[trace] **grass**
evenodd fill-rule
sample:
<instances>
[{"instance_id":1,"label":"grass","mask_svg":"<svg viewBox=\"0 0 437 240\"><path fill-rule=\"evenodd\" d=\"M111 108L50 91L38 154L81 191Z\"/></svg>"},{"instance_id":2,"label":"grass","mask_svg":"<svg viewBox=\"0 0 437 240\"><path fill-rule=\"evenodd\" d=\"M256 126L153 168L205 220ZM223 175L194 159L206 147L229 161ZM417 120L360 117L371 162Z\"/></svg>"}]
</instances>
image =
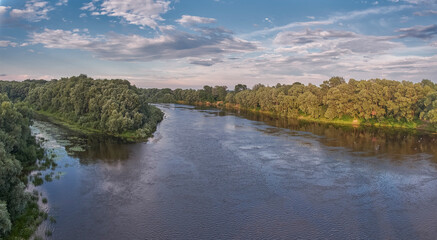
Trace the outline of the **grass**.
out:
<instances>
[{"instance_id":1,"label":"grass","mask_svg":"<svg viewBox=\"0 0 437 240\"><path fill-rule=\"evenodd\" d=\"M57 114L46 111L40 110L36 111L35 109L35 113L39 115L45 116L49 120L54 123L65 127L71 130L85 134L98 133L103 133L105 132L96 129L84 127L65 118Z\"/></svg>"}]
</instances>

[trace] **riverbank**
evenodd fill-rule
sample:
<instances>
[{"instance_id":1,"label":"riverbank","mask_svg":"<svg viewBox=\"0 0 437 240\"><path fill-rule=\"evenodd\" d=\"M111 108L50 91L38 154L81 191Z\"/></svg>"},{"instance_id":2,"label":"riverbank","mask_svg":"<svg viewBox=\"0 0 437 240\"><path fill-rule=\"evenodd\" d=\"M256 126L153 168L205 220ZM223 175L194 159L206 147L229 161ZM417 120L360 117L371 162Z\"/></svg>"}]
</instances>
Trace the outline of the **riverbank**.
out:
<instances>
[{"instance_id":1,"label":"riverbank","mask_svg":"<svg viewBox=\"0 0 437 240\"><path fill-rule=\"evenodd\" d=\"M437 135L417 134L412 131L384 130L371 128L334 127L322 124L308 124L265 117L247 112L223 114L218 110L205 111L188 106L158 105L168 116L155 134L160 136L150 144L126 144L114 142L84 141L86 151L72 155L66 142L76 135L51 123L41 136L48 140L46 146L53 146L63 175L57 182L40 185L41 191L47 195L49 216L56 216L56 223L44 222L34 235L45 237L46 230L52 230L51 239L71 240L84 238L91 239L139 239L147 237L151 239L199 239L244 237L250 239L287 238L322 238L329 235L336 240L346 236L362 239L376 239L380 237L417 239L421 236L436 236L437 216L427 209L437 208L432 177L436 176ZM310 221L313 227L303 228L298 223ZM401 238L392 234L402 232ZM358 232L356 226L364 227ZM372 221L379 224L364 224Z\"/></svg>"},{"instance_id":2,"label":"riverbank","mask_svg":"<svg viewBox=\"0 0 437 240\"><path fill-rule=\"evenodd\" d=\"M34 111L37 116L38 117L64 127L73 131L83 134L87 135L92 134L105 135L113 137L116 137L129 142L140 142L147 141L148 138L153 136L153 132L145 135L146 136L139 136L136 131L126 131L122 133L118 134L113 134L103 131L97 129L84 127L61 116L57 114L45 111L38 110L40 111Z\"/></svg>"},{"instance_id":3,"label":"riverbank","mask_svg":"<svg viewBox=\"0 0 437 240\"><path fill-rule=\"evenodd\" d=\"M395 128L416 130L427 131L437 134L437 132L435 128L429 124L423 121L418 120L410 122L400 122L393 120L388 120L376 121L354 118L333 119L321 118L315 118L308 116L303 115L299 115L298 118L285 116L281 114L270 111L264 111L259 109L255 109L243 108L240 104L225 103L221 101L219 102L195 102L191 104L187 102L183 101L177 101L178 104L182 104L198 106L203 107L211 107L221 109L244 111L276 117L281 118L296 119L309 122L313 122L327 124L343 125L352 126L366 126L382 128Z\"/></svg>"}]
</instances>

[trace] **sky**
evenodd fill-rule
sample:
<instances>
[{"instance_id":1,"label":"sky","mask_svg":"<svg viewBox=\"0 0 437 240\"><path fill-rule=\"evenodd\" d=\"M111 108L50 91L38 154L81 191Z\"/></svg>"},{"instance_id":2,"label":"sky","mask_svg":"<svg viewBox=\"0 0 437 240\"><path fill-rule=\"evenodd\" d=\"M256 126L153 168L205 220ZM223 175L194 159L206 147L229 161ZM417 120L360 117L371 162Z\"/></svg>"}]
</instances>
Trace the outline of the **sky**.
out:
<instances>
[{"instance_id":1,"label":"sky","mask_svg":"<svg viewBox=\"0 0 437 240\"><path fill-rule=\"evenodd\" d=\"M26 0L0 0L0 80L51 79L86 74L92 78L126 79L136 86L146 88L200 88L204 85L225 85L231 88L240 82L250 87L258 83L272 86L277 83L288 84L295 82L319 84L333 76L340 76L346 79L353 78L357 80L379 78L417 82L426 79L437 81L437 0L388 0L372 1L350 0L149 0Z\"/></svg>"}]
</instances>

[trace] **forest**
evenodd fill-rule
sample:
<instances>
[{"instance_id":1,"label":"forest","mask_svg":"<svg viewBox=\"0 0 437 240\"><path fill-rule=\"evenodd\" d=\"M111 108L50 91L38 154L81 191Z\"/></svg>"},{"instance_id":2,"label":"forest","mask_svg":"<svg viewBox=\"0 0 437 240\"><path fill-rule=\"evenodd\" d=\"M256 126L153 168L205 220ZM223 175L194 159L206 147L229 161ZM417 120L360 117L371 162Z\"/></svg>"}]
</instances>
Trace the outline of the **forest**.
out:
<instances>
[{"instance_id":1,"label":"forest","mask_svg":"<svg viewBox=\"0 0 437 240\"><path fill-rule=\"evenodd\" d=\"M246 85L238 84L232 90L228 90L226 86L206 86L198 90L190 89L186 90L178 89L143 89L149 102L178 102L192 104L210 103L229 107L273 113L284 117L314 120L322 120L343 122L354 121L358 123L380 125L400 125L415 128L424 124L437 130L437 85L426 79L418 83L414 83L407 81L398 81L382 79L359 80L351 79L347 81L341 77L333 77L318 86L311 84L305 85L298 82L291 84L279 84L270 87L262 84L257 84L250 89Z\"/></svg>"},{"instance_id":2,"label":"forest","mask_svg":"<svg viewBox=\"0 0 437 240\"><path fill-rule=\"evenodd\" d=\"M67 124L71 127L81 130L93 132L98 132L123 137L127 139L145 139L151 136L155 130L158 123L162 120L163 114L159 109L148 104L144 95L141 90L131 85L128 81L119 79L111 80L95 80L83 75L49 81L39 80L29 80L22 82L0 82L0 92L6 93L8 97L15 101L24 101L30 105L38 114L44 115Z\"/></svg>"},{"instance_id":3,"label":"forest","mask_svg":"<svg viewBox=\"0 0 437 240\"><path fill-rule=\"evenodd\" d=\"M95 80L83 75L49 81L41 80L27 80L22 82L0 81L0 238L7 236L28 211L33 212L37 217L40 213L31 194L25 192L29 172L39 165L39 160L46 158L45 153L32 135L29 127L34 114L45 116L83 130L133 139L144 139L151 136L156 129L157 124L162 120L163 114L158 108L148 103L179 103L209 105L241 109L267 113L289 118L302 119L325 119L331 121L343 121L387 125L400 125L415 128L425 125L437 131L437 85L428 79L417 83L382 79L360 80L351 79L347 81L340 77L333 77L318 86L311 84L305 85L298 82L291 84L279 84L272 86L257 84L250 89L246 85L238 84L231 91L225 86L205 86L201 89L141 89L131 85L128 81L119 79L107 80Z\"/></svg>"},{"instance_id":4,"label":"forest","mask_svg":"<svg viewBox=\"0 0 437 240\"><path fill-rule=\"evenodd\" d=\"M44 155L44 151L39 145L31 134L30 125L32 111L24 103L12 103L6 94L0 94L0 239L6 236L25 211L29 211L30 206L32 205L31 198L31 194L25 192L25 186L27 175L35 165L38 159L42 159ZM38 209L35 214L39 214Z\"/></svg>"},{"instance_id":5,"label":"forest","mask_svg":"<svg viewBox=\"0 0 437 240\"><path fill-rule=\"evenodd\" d=\"M95 80L84 75L48 81L42 80L27 80L22 82L8 81L0 81L0 239L28 238L33 232L44 214L38 208L35 196L25 191L29 180L28 175L34 170L49 167L53 164L39 144L31 134L30 126L34 115L43 115L57 122L79 130L101 133L117 136L127 140L138 141L150 137L156 129L157 124L162 120L163 114L159 109L147 103L146 98L142 91L125 80Z\"/></svg>"}]
</instances>

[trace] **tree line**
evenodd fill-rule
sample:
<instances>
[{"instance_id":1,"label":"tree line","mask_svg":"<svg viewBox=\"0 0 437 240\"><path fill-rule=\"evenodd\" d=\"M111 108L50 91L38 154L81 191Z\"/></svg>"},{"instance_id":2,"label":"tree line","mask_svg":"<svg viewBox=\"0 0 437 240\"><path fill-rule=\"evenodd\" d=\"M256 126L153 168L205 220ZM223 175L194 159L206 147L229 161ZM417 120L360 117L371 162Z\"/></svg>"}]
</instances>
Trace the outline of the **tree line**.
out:
<instances>
[{"instance_id":1,"label":"tree line","mask_svg":"<svg viewBox=\"0 0 437 240\"><path fill-rule=\"evenodd\" d=\"M158 123L162 120L163 114L159 109L148 104L145 97L137 87L131 85L127 80L114 79L116 80L95 80L84 75L67 78L63 78L59 80L53 80L29 89L28 95L25 99L35 110L52 114L69 122L77 124L83 128L94 129L115 135L123 134L129 131L133 137L147 138L154 132Z\"/></svg>"},{"instance_id":2,"label":"tree line","mask_svg":"<svg viewBox=\"0 0 437 240\"><path fill-rule=\"evenodd\" d=\"M318 86L311 84L305 85L298 82L291 84L279 84L270 87L262 84L257 84L250 89L245 85L239 84L232 90L227 90L227 86L205 86L200 90L189 89L185 90L179 89L147 89L143 90L150 102L183 102L191 104L202 102L221 102L246 109L265 111L291 118L307 117L307 118L332 120L337 119L358 119L362 121L371 123L386 122L415 123L420 121L430 123L437 127L437 85L429 80L423 80L419 83L414 83L407 81L397 81L382 79L359 80L351 79L347 82L342 77L333 77Z\"/></svg>"},{"instance_id":3,"label":"tree line","mask_svg":"<svg viewBox=\"0 0 437 240\"><path fill-rule=\"evenodd\" d=\"M31 134L30 125L32 111L24 103L14 103L8 98L6 94L0 94L0 239L6 236L11 229L13 225L26 209L31 199L30 194L25 192L25 184L27 178L27 174L36 163L37 159L42 159L44 155L44 151L39 145Z\"/></svg>"},{"instance_id":4,"label":"tree line","mask_svg":"<svg viewBox=\"0 0 437 240\"><path fill-rule=\"evenodd\" d=\"M22 82L6 81L0 81L0 92L6 94L12 101L25 101L35 110L41 114L52 116L85 129L89 129L96 130L113 135L125 135L129 137L140 138L145 138L150 137L155 130L157 125L163 119L163 114L157 107L147 104L147 98L141 90L130 84L127 80L115 79L109 80L105 79L101 80L95 80L82 74L68 78L54 79L50 81L40 80L27 80Z\"/></svg>"}]
</instances>

